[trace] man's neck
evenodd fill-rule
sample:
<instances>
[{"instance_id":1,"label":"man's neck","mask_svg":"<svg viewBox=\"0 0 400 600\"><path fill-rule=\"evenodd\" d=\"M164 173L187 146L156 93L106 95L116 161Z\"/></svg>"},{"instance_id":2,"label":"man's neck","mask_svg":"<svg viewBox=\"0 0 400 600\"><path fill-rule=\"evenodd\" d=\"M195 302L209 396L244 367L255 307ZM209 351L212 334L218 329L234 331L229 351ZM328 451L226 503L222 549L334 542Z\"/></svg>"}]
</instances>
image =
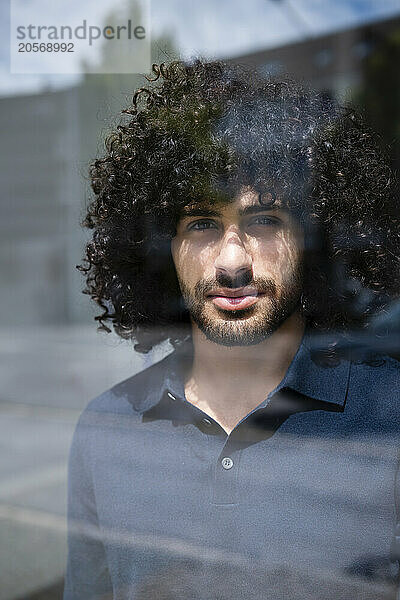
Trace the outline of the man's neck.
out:
<instances>
[{"instance_id":1,"label":"man's neck","mask_svg":"<svg viewBox=\"0 0 400 600\"><path fill-rule=\"evenodd\" d=\"M267 396L282 380L300 344L304 331L304 322L298 313L293 313L272 335L262 342L253 346L245 346L225 347L208 340L194 323L193 328L193 363L185 384L186 399L217 421L226 432L230 433L238 423L264 400Z\"/></svg>"}]
</instances>

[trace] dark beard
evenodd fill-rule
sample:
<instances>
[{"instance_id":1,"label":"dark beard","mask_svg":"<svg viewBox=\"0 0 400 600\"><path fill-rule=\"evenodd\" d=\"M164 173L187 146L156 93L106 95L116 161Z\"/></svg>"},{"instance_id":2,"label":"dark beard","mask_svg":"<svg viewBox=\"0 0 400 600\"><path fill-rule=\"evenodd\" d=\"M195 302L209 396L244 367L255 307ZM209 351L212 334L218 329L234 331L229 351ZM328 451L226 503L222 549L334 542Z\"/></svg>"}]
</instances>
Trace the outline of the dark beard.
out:
<instances>
[{"instance_id":1,"label":"dark beard","mask_svg":"<svg viewBox=\"0 0 400 600\"><path fill-rule=\"evenodd\" d=\"M255 278L251 284L260 291L265 293L268 298L268 306L265 311L261 312L258 303L246 309L235 311L224 310L219 307L215 307L221 318L210 318L205 309L206 296L207 292L218 286L215 281L201 281L196 284L193 292L188 290L181 282L182 295L193 321L210 341L225 346L245 346L258 344L273 334L298 307L301 293L301 283L300 276L293 279L286 287L285 293L278 301L276 285L272 280L264 278ZM260 299L260 302L265 302L265 299Z\"/></svg>"}]
</instances>

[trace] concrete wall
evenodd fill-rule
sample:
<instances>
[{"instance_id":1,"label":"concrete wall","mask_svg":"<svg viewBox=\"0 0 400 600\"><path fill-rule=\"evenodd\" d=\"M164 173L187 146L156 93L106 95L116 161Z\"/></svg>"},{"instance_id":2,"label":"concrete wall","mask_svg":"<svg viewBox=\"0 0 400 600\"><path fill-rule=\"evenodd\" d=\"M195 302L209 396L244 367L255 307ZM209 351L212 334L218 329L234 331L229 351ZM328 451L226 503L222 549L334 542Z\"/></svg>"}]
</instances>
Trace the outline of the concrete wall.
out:
<instances>
[{"instance_id":1,"label":"concrete wall","mask_svg":"<svg viewBox=\"0 0 400 600\"><path fill-rule=\"evenodd\" d=\"M78 200L80 186L74 161L79 154L79 109L77 101L78 89L74 88L61 92L0 99L0 150L2 158L0 164L0 268L2 308L0 315L0 324L11 324L56 323L72 318L69 271L71 259L71 231L72 227L71 208Z\"/></svg>"}]
</instances>

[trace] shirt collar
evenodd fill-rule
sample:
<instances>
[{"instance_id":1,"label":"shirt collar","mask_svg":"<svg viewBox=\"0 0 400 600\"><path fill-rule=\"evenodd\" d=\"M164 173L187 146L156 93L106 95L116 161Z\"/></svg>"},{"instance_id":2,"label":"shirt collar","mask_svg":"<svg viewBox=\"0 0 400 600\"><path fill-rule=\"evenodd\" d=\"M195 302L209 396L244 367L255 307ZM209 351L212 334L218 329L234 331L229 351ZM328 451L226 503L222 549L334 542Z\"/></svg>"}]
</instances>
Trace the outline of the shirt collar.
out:
<instances>
[{"instance_id":1,"label":"shirt collar","mask_svg":"<svg viewBox=\"0 0 400 600\"><path fill-rule=\"evenodd\" d=\"M278 392L284 388L289 388L302 396L333 405L332 410L342 410L345 404L348 389L350 370L350 361L343 359L337 364L330 366L317 365L312 358L313 334L307 329L283 379L273 392ZM188 340L160 362L156 377L148 377L146 382L144 395L139 410L143 413L150 410L154 417L163 414L164 418L169 414L173 418L182 408L182 402L187 403L184 396L184 371L190 363L192 356L192 343ZM258 408L264 408L268 402L267 398Z\"/></svg>"},{"instance_id":2,"label":"shirt collar","mask_svg":"<svg viewBox=\"0 0 400 600\"><path fill-rule=\"evenodd\" d=\"M310 330L306 330L298 349L283 379L276 389L277 390L287 387L305 396L328 403L344 406L348 391L350 371L350 361L346 359L342 359L330 366L324 366L315 362L312 357L312 353L316 346L313 334Z\"/></svg>"}]
</instances>

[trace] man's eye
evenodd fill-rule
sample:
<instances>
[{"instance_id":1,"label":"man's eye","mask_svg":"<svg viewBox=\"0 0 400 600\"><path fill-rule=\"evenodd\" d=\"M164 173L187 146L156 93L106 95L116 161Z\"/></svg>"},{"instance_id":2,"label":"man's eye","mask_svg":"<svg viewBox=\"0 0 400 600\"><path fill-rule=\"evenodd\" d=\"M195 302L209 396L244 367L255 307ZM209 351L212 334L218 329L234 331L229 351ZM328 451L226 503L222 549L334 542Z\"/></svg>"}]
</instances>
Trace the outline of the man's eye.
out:
<instances>
[{"instance_id":1,"label":"man's eye","mask_svg":"<svg viewBox=\"0 0 400 600\"><path fill-rule=\"evenodd\" d=\"M206 220L199 220L189 225L187 229L197 231L202 231L210 229L214 229L216 226L214 222Z\"/></svg>"}]
</instances>

